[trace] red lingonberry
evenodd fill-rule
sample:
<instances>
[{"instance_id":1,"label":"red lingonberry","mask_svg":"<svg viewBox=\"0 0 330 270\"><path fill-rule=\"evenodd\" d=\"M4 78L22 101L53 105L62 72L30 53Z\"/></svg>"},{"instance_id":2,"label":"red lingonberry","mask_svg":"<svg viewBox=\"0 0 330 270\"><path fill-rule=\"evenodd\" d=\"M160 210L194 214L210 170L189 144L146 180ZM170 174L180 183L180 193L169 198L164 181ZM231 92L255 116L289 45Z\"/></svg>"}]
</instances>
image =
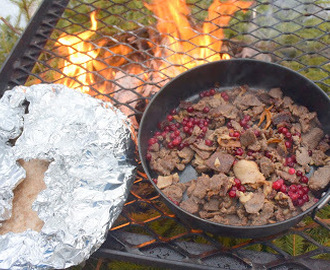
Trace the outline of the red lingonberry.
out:
<instances>
[{"instance_id":1,"label":"red lingonberry","mask_svg":"<svg viewBox=\"0 0 330 270\"><path fill-rule=\"evenodd\" d=\"M158 181L156 178L153 178L152 180L156 185Z\"/></svg>"},{"instance_id":2,"label":"red lingonberry","mask_svg":"<svg viewBox=\"0 0 330 270\"><path fill-rule=\"evenodd\" d=\"M152 145L158 142L157 138L153 137L148 140L148 145Z\"/></svg>"},{"instance_id":3,"label":"red lingonberry","mask_svg":"<svg viewBox=\"0 0 330 270\"><path fill-rule=\"evenodd\" d=\"M309 202L309 196L306 194L305 193L302 197L302 198L304 201L305 202Z\"/></svg>"},{"instance_id":4,"label":"red lingonberry","mask_svg":"<svg viewBox=\"0 0 330 270\"><path fill-rule=\"evenodd\" d=\"M253 150L248 150L247 154L248 156L252 156L254 152Z\"/></svg>"},{"instance_id":5,"label":"red lingonberry","mask_svg":"<svg viewBox=\"0 0 330 270\"><path fill-rule=\"evenodd\" d=\"M146 160L150 161L152 157L153 156L149 153L147 153L146 156Z\"/></svg>"},{"instance_id":6,"label":"red lingonberry","mask_svg":"<svg viewBox=\"0 0 330 270\"><path fill-rule=\"evenodd\" d=\"M169 149L173 149L174 147L173 142L169 142L167 146Z\"/></svg>"},{"instance_id":7,"label":"red lingonberry","mask_svg":"<svg viewBox=\"0 0 330 270\"><path fill-rule=\"evenodd\" d=\"M172 109L170 113L170 114L174 115L178 112L177 111L176 109Z\"/></svg>"},{"instance_id":8,"label":"red lingonberry","mask_svg":"<svg viewBox=\"0 0 330 270\"><path fill-rule=\"evenodd\" d=\"M284 184L283 184L280 189L281 192L286 193L287 191L287 186Z\"/></svg>"},{"instance_id":9,"label":"red lingonberry","mask_svg":"<svg viewBox=\"0 0 330 270\"><path fill-rule=\"evenodd\" d=\"M172 142L174 146L178 146L182 141L182 138L179 136L177 136Z\"/></svg>"},{"instance_id":10,"label":"red lingonberry","mask_svg":"<svg viewBox=\"0 0 330 270\"><path fill-rule=\"evenodd\" d=\"M241 186L241 182L238 178L234 178L235 187L236 185L237 187Z\"/></svg>"},{"instance_id":11,"label":"red lingonberry","mask_svg":"<svg viewBox=\"0 0 330 270\"><path fill-rule=\"evenodd\" d=\"M291 157L286 157L285 162L287 163L285 164L292 163L293 162Z\"/></svg>"},{"instance_id":12,"label":"red lingonberry","mask_svg":"<svg viewBox=\"0 0 330 270\"><path fill-rule=\"evenodd\" d=\"M244 192L246 191L246 189L244 185L240 185L238 189L239 191Z\"/></svg>"},{"instance_id":13,"label":"red lingonberry","mask_svg":"<svg viewBox=\"0 0 330 270\"><path fill-rule=\"evenodd\" d=\"M292 134L290 132L286 132L288 133L285 133L285 137L289 139L293 138L292 137Z\"/></svg>"},{"instance_id":14,"label":"red lingonberry","mask_svg":"<svg viewBox=\"0 0 330 270\"><path fill-rule=\"evenodd\" d=\"M246 122L250 121L251 117L250 115L244 115L244 118L243 118Z\"/></svg>"},{"instance_id":15,"label":"red lingonberry","mask_svg":"<svg viewBox=\"0 0 330 270\"><path fill-rule=\"evenodd\" d=\"M306 202L301 198L300 197L297 201L296 205L297 203L297 207L298 205L299 207L304 206L302 205Z\"/></svg>"},{"instance_id":16,"label":"red lingonberry","mask_svg":"<svg viewBox=\"0 0 330 270\"><path fill-rule=\"evenodd\" d=\"M184 132L187 133L188 133L190 128L188 126L184 126L183 129Z\"/></svg>"},{"instance_id":17,"label":"red lingonberry","mask_svg":"<svg viewBox=\"0 0 330 270\"><path fill-rule=\"evenodd\" d=\"M309 180L307 176L303 176L300 178L300 182L307 184Z\"/></svg>"},{"instance_id":18,"label":"red lingonberry","mask_svg":"<svg viewBox=\"0 0 330 270\"><path fill-rule=\"evenodd\" d=\"M164 130L161 134L161 135L163 138L164 139L165 139L167 134L169 133L165 131Z\"/></svg>"},{"instance_id":19,"label":"red lingonberry","mask_svg":"<svg viewBox=\"0 0 330 270\"><path fill-rule=\"evenodd\" d=\"M170 123L174 118L172 117L174 116L170 114L170 115L167 116L167 119Z\"/></svg>"},{"instance_id":20,"label":"red lingonberry","mask_svg":"<svg viewBox=\"0 0 330 270\"><path fill-rule=\"evenodd\" d=\"M244 154L244 150L241 148L237 148L235 152L235 155L242 156Z\"/></svg>"},{"instance_id":21,"label":"red lingonberry","mask_svg":"<svg viewBox=\"0 0 330 270\"><path fill-rule=\"evenodd\" d=\"M299 197L298 194L294 193L290 193L291 196L290 197L292 201L294 201L298 200Z\"/></svg>"},{"instance_id":22,"label":"red lingonberry","mask_svg":"<svg viewBox=\"0 0 330 270\"><path fill-rule=\"evenodd\" d=\"M180 143L177 148L179 149L177 150L181 150L185 147L184 143Z\"/></svg>"},{"instance_id":23,"label":"red lingonberry","mask_svg":"<svg viewBox=\"0 0 330 270\"><path fill-rule=\"evenodd\" d=\"M233 135L233 137L239 138L240 136L240 132L236 131L235 131Z\"/></svg>"},{"instance_id":24,"label":"red lingonberry","mask_svg":"<svg viewBox=\"0 0 330 270\"><path fill-rule=\"evenodd\" d=\"M289 187L289 189L290 191L295 192L297 191L297 186L293 184Z\"/></svg>"},{"instance_id":25,"label":"red lingonberry","mask_svg":"<svg viewBox=\"0 0 330 270\"><path fill-rule=\"evenodd\" d=\"M192 106L189 106L187 109L188 112L191 113L195 110L194 109Z\"/></svg>"},{"instance_id":26,"label":"red lingonberry","mask_svg":"<svg viewBox=\"0 0 330 270\"><path fill-rule=\"evenodd\" d=\"M226 125L228 129L229 128L233 128L232 123L230 120Z\"/></svg>"},{"instance_id":27,"label":"red lingonberry","mask_svg":"<svg viewBox=\"0 0 330 270\"><path fill-rule=\"evenodd\" d=\"M297 169L296 174L299 178L300 177L303 175L302 171L298 170Z\"/></svg>"},{"instance_id":28,"label":"red lingonberry","mask_svg":"<svg viewBox=\"0 0 330 270\"><path fill-rule=\"evenodd\" d=\"M205 140L205 145L210 146L214 145L213 144L213 141L208 139Z\"/></svg>"},{"instance_id":29,"label":"red lingonberry","mask_svg":"<svg viewBox=\"0 0 330 270\"><path fill-rule=\"evenodd\" d=\"M210 110L210 108L208 107L204 107L203 110L204 113L208 113Z\"/></svg>"},{"instance_id":30,"label":"red lingonberry","mask_svg":"<svg viewBox=\"0 0 330 270\"><path fill-rule=\"evenodd\" d=\"M204 126L204 124L200 122L199 124L198 122L198 127L202 129Z\"/></svg>"},{"instance_id":31,"label":"red lingonberry","mask_svg":"<svg viewBox=\"0 0 330 270\"><path fill-rule=\"evenodd\" d=\"M308 194L309 190L310 189L306 186L303 186L301 190L302 190L304 194Z\"/></svg>"},{"instance_id":32,"label":"red lingonberry","mask_svg":"<svg viewBox=\"0 0 330 270\"><path fill-rule=\"evenodd\" d=\"M168 132L169 130L170 132L170 127L169 126L165 126L163 130Z\"/></svg>"},{"instance_id":33,"label":"red lingonberry","mask_svg":"<svg viewBox=\"0 0 330 270\"><path fill-rule=\"evenodd\" d=\"M295 131L294 136L298 136L300 138L301 137L301 133L297 132L296 133Z\"/></svg>"},{"instance_id":34,"label":"red lingonberry","mask_svg":"<svg viewBox=\"0 0 330 270\"><path fill-rule=\"evenodd\" d=\"M277 180L272 183L272 187L273 189L278 191L279 190L280 190L282 186L281 182L280 182Z\"/></svg>"},{"instance_id":35,"label":"red lingonberry","mask_svg":"<svg viewBox=\"0 0 330 270\"><path fill-rule=\"evenodd\" d=\"M285 144L286 148L289 148L287 149L291 148L292 144L290 141L286 141Z\"/></svg>"},{"instance_id":36,"label":"red lingonberry","mask_svg":"<svg viewBox=\"0 0 330 270\"><path fill-rule=\"evenodd\" d=\"M285 135L288 131L288 129L284 127L283 128L281 133Z\"/></svg>"},{"instance_id":37,"label":"red lingonberry","mask_svg":"<svg viewBox=\"0 0 330 270\"><path fill-rule=\"evenodd\" d=\"M299 198L302 198L303 194L304 195L303 191L298 189L297 192L296 192Z\"/></svg>"},{"instance_id":38,"label":"red lingonberry","mask_svg":"<svg viewBox=\"0 0 330 270\"><path fill-rule=\"evenodd\" d=\"M228 193L229 197L234 198L236 197L236 191L232 190L231 189Z\"/></svg>"},{"instance_id":39,"label":"red lingonberry","mask_svg":"<svg viewBox=\"0 0 330 270\"><path fill-rule=\"evenodd\" d=\"M295 169L294 168L290 168L288 171L289 174L291 175L295 174Z\"/></svg>"},{"instance_id":40,"label":"red lingonberry","mask_svg":"<svg viewBox=\"0 0 330 270\"><path fill-rule=\"evenodd\" d=\"M195 124L191 121L189 121L186 125L187 127L192 128L194 125Z\"/></svg>"},{"instance_id":41,"label":"red lingonberry","mask_svg":"<svg viewBox=\"0 0 330 270\"><path fill-rule=\"evenodd\" d=\"M261 134L259 130L253 130L254 133L256 137L259 137Z\"/></svg>"},{"instance_id":42,"label":"red lingonberry","mask_svg":"<svg viewBox=\"0 0 330 270\"><path fill-rule=\"evenodd\" d=\"M291 162L286 165L289 167L294 167L295 163L293 162Z\"/></svg>"},{"instance_id":43,"label":"red lingonberry","mask_svg":"<svg viewBox=\"0 0 330 270\"><path fill-rule=\"evenodd\" d=\"M247 121L244 119L243 119L239 121L239 123L241 126L242 127L246 127L247 125Z\"/></svg>"},{"instance_id":44,"label":"red lingonberry","mask_svg":"<svg viewBox=\"0 0 330 270\"><path fill-rule=\"evenodd\" d=\"M215 95L216 91L215 89L210 89L210 91L209 92L211 96Z\"/></svg>"},{"instance_id":45,"label":"red lingonberry","mask_svg":"<svg viewBox=\"0 0 330 270\"><path fill-rule=\"evenodd\" d=\"M171 131L173 131L177 130L177 128L175 124L170 124L169 126Z\"/></svg>"}]
</instances>

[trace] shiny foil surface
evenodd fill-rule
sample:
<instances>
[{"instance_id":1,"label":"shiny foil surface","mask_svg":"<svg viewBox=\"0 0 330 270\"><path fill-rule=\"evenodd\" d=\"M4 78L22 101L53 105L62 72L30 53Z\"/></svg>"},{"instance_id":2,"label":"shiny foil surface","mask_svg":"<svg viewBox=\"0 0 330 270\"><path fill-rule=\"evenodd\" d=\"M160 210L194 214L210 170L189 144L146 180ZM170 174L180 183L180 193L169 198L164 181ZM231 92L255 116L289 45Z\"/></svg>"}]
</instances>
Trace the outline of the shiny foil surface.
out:
<instances>
[{"instance_id":1,"label":"shiny foil surface","mask_svg":"<svg viewBox=\"0 0 330 270\"><path fill-rule=\"evenodd\" d=\"M44 159L50 162L44 178L47 188L40 192L31 209L37 211L39 218L44 221L44 225L39 233L30 229L22 233L8 233L0 236L0 269L37 269L64 268L81 263L100 247L105 240L107 232L120 213L129 191L130 185L135 177L134 144L131 138L130 125L126 117L109 103L103 102L59 84L40 84L29 87L19 86L10 91L6 91L0 101L0 223L10 218L14 189L25 176L25 171L16 160ZM12 141L17 138L15 145Z\"/></svg>"}]
</instances>

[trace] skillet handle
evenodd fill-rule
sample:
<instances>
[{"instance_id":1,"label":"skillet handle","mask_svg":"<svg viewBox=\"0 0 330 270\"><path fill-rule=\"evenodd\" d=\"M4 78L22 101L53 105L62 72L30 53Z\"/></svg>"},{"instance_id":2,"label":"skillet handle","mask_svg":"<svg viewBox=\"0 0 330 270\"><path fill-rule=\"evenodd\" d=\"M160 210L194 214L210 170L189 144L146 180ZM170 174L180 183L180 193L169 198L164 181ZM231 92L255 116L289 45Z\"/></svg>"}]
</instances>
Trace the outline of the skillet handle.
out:
<instances>
[{"instance_id":1,"label":"skillet handle","mask_svg":"<svg viewBox=\"0 0 330 270\"><path fill-rule=\"evenodd\" d=\"M322 226L329 230L330 230L330 226L321 221L316 215L317 212L322 209L325 205L330 204L330 192L327 192L324 196L323 200L318 206L314 208L311 217L312 215L313 220Z\"/></svg>"}]
</instances>

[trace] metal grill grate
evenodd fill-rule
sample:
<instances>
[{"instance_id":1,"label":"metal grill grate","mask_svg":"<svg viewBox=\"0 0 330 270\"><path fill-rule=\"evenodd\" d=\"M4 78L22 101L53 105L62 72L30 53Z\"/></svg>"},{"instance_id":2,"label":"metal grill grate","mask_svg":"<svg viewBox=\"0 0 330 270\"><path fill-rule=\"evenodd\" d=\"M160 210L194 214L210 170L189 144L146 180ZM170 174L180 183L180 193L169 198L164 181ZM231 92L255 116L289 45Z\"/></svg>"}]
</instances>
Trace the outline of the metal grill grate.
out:
<instances>
[{"instance_id":1,"label":"metal grill grate","mask_svg":"<svg viewBox=\"0 0 330 270\"><path fill-rule=\"evenodd\" d=\"M160 46L169 53L165 56L156 55L155 50L158 41L165 37L173 37L172 34L161 35L156 27L157 17L140 1L121 0L111 1L56 0L43 2L40 8L0 72L0 88L2 92L16 85L42 83L62 83L67 76L63 71L68 56L76 53L63 50L63 46L58 41L59 37L73 35L76 39L74 45L82 43L90 47L80 56L88 58L92 68L88 69L82 64L74 64L84 69L82 74L71 76L75 89L84 86L80 79L80 75L93 76L93 80L89 83L89 93L96 97L111 101L120 108L136 122L136 126L148 101L161 86L172 77L169 71L174 66L171 57L176 53L167 45ZM327 229L308 218L303 227L293 229L287 233L262 239L251 240L222 237L192 229L189 225L177 219L166 207L140 169L138 176L132 188L130 196L121 215L110 232L107 241L94 256L173 268L210 269L256 269L264 267L271 269L326 269L328 264L323 258L329 258L329 249L326 244L315 240L311 232L328 235ZM330 89L329 64L330 54L330 46L329 1L286 0L258 0L245 10L240 7L230 16L229 25L218 25L213 20L209 23L215 27L208 35L215 42L222 42L221 51L212 50L211 55L206 61L210 61L211 57L227 54L232 58L249 57L278 63L298 71L315 82L328 93ZM181 56L188 56L190 63L199 60L194 58L195 39L202 35L198 30L207 17L211 0L187 0L191 12L188 18L195 34L183 42L191 44L192 49L183 52ZM85 41L79 36L91 28L90 15L93 10L97 11L98 28ZM298 242L308 249L296 254L281 245L285 240L289 243ZM99 52L96 58L98 66L93 65L89 56L95 51ZM224 35L220 37L215 35L220 28ZM176 64L181 71L188 68L180 64ZM239 1L232 0L232 5L237 6Z\"/></svg>"}]
</instances>

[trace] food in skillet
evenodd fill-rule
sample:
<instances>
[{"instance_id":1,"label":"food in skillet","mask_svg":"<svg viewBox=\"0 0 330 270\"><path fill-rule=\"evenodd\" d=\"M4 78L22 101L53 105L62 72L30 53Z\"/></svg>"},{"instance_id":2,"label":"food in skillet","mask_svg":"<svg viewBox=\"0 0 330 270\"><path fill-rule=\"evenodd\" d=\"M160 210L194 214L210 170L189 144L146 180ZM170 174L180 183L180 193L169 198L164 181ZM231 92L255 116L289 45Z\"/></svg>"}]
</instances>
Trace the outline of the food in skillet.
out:
<instances>
[{"instance_id":1,"label":"food in skillet","mask_svg":"<svg viewBox=\"0 0 330 270\"><path fill-rule=\"evenodd\" d=\"M150 168L159 175L153 180L167 197L186 211L211 221L233 225L262 225L282 221L296 215L309 208L319 200L313 195L327 188L330 181L330 159L326 153L329 148L329 136L325 135L315 112L309 112L306 107L295 104L291 98L283 95L281 89L275 88L268 92L264 90L252 90L247 86L242 86L229 91L218 92L215 88L201 92L197 101L193 102L182 101L178 108L174 109L167 115L165 120L159 123L158 129L148 141L147 158ZM198 172L198 177L185 183L180 182L179 175L189 164Z\"/></svg>"}]
</instances>

